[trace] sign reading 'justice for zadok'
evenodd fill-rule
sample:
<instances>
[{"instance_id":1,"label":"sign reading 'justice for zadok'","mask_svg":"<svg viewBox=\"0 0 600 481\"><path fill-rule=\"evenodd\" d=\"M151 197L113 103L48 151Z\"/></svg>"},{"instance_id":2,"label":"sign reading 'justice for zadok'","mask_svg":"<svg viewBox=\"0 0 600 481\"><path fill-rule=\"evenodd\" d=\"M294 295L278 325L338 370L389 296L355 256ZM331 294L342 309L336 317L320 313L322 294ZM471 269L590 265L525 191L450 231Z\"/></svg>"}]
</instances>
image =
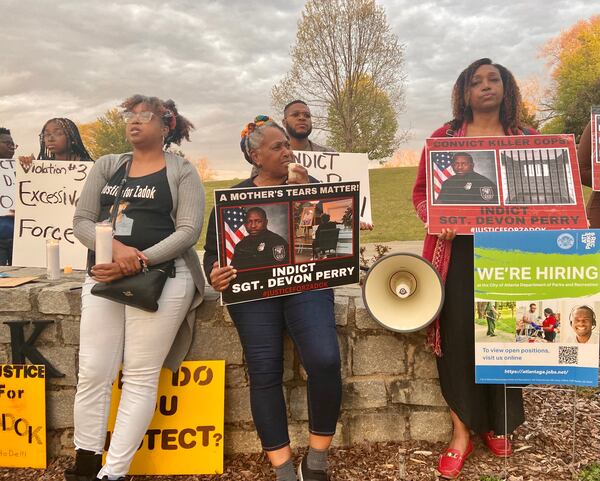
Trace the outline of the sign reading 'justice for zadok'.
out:
<instances>
[{"instance_id":1,"label":"sign reading 'justice for zadok'","mask_svg":"<svg viewBox=\"0 0 600 481\"><path fill-rule=\"evenodd\" d=\"M34 365L0 364L0 466L7 467L23 467L46 468L46 421L45 398L45 365Z\"/></svg>"},{"instance_id":2,"label":"sign reading 'justice for zadok'","mask_svg":"<svg viewBox=\"0 0 600 481\"><path fill-rule=\"evenodd\" d=\"M490 231L549 230L573 228L588 228L573 135L524 135L522 136L434 138L427 139L426 148L427 195L428 199L428 228L430 233L437 234L444 228L456 229L459 234Z\"/></svg>"},{"instance_id":3,"label":"sign reading 'justice for zadok'","mask_svg":"<svg viewBox=\"0 0 600 481\"><path fill-rule=\"evenodd\" d=\"M223 302L228 304L279 296L349 284L358 281L358 262L359 182L341 182L322 184L286 185L270 187L219 190L215 190L215 200L219 261L221 266L230 265L237 269L237 276L228 289L221 293Z\"/></svg>"}]
</instances>

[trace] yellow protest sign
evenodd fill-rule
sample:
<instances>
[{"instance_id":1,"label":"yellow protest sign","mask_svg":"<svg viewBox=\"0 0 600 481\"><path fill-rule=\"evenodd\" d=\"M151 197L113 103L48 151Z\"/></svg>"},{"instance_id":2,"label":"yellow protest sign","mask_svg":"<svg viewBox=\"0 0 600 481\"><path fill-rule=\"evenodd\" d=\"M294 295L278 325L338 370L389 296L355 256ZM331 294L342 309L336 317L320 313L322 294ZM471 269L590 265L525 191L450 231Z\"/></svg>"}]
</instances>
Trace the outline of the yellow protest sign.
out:
<instances>
[{"instance_id":1,"label":"yellow protest sign","mask_svg":"<svg viewBox=\"0 0 600 481\"><path fill-rule=\"evenodd\" d=\"M219 474L223 472L224 385L225 361L184 361L176 373L164 368L160 377L155 414L130 468L129 474L136 475ZM107 442L108 446L114 427L122 388L121 375L113 385Z\"/></svg>"},{"instance_id":2,"label":"yellow protest sign","mask_svg":"<svg viewBox=\"0 0 600 481\"><path fill-rule=\"evenodd\" d=\"M46 420L45 397L45 365L27 365L5 364L0 366L0 467L21 467L46 468Z\"/></svg>"}]
</instances>

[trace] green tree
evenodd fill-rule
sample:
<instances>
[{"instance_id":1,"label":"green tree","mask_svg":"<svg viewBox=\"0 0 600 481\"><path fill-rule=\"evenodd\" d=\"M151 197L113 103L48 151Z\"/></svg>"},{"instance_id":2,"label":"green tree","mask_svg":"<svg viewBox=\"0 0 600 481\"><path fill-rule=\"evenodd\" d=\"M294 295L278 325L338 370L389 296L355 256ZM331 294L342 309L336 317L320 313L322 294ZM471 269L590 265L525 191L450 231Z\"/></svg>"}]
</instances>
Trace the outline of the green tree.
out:
<instances>
[{"instance_id":1,"label":"green tree","mask_svg":"<svg viewBox=\"0 0 600 481\"><path fill-rule=\"evenodd\" d=\"M352 98L348 98L345 88L341 93L342 111L348 111L344 104L352 101L354 114L352 120L352 124L346 127L344 119L340 117L338 109L331 105L328 112L327 125L329 132L328 144L339 151L347 151L367 153L370 159L374 160L392 156L399 144L396 134L398 127L396 114L388 96L385 92L377 88L367 76L360 80Z\"/></svg>"},{"instance_id":2,"label":"green tree","mask_svg":"<svg viewBox=\"0 0 600 481\"><path fill-rule=\"evenodd\" d=\"M403 110L404 90L404 47L389 27L384 9L373 0L308 0L302 13L296 36L296 41L291 50L292 66L282 81L272 88L273 105L281 111L286 103L297 98L304 99L312 109L314 126L328 132L339 150L346 151L370 151L377 156L391 148L384 146L379 150L372 147L379 140L366 137L381 131L368 123L384 120L386 127L381 132L382 138L387 145L396 145L387 139L396 137L397 124L396 117ZM403 133L396 140L402 139Z\"/></svg>"},{"instance_id":3,"label":"green tree","mask_svg":"<svg viewBox=\"0 0 600 481\"><path fill-rule=\"evenodd\" d=\"M93 122L79 125L80 132L85 145L93 158L96 159L104 155L112 153L117 154L127 152L132 150L131 146L127 140L125 134L125 123L118 109L115 108L110 110Z\"/></svg>"},{"instance_id":4,"label":"green tree","mask_svg":"<svg viewBox=\"0 0 600 481\"><path fill-rule=\"evenodd\" d=\"M546 104L547 121L542 128L543 133L575 133L579 137L590 118L590 105L595 104L600 104L600 16L594 16L586 20L582 20L547 43L543 48L542 55L546 57L551 68L551 74L553 81Z\"/></svg>"}]
</instances>

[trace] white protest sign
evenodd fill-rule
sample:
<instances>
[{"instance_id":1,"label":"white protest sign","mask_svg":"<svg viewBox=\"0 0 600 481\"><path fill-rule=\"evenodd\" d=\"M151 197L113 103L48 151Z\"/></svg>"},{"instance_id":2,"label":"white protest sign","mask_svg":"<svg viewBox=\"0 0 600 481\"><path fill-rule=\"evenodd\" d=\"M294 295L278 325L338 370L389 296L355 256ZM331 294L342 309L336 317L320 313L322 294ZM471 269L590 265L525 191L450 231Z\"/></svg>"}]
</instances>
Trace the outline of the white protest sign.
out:
<instances>
[{"instance_id":1,"label":"white protest sign","mask_svg":"<svg viewBox=\"0 0 600 481\"><path fill-rule=\"evenodd\" d=\"M46 239L55 239L60 241L60 262L61 268L68 264L75 269L85 269L87 250L73 235L73 216L92 162L64 161L33 161L30 167L23 168L20 163L16 162L16 204L13 259L13 265L28 267L46 267Z\"/></svg>"},{"instance_id":2,"label":"white protest sign","mask_svg":"<svg viewBox=\"0 0 600 481\"><path fill-rule=\"evenodd\" d=\"M368 165L369 161L367 154L363 153L349 153L306 151L294 151L294 160L305 167L310 175L323 183L354 181L360 181L360 219L366 221L372 223Z\"/></svg>"},{"instance_id":3,"label":"white protest sign","mask_svg":"<svg viewBox=\"0 0 600 481\"><path fill-rule=\"evenodd\" d=\"M16 161L12 159L0 159L0 216L9 215L15 208L14 204L15 194L15 165Z\"/></svg>"}]
</instances>

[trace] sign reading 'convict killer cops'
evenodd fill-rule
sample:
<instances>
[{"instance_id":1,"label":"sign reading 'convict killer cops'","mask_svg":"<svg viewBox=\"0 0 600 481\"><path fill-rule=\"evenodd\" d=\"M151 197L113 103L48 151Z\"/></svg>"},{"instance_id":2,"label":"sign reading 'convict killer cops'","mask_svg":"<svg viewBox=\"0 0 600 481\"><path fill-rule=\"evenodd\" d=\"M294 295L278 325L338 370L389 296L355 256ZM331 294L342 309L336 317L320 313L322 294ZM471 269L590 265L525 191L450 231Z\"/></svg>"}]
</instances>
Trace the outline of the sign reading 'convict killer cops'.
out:
<instances>
[{"instance_id":1,"label":"sign reading 'convict killer cops'","mask_svg":"<svg viewBox=\"0 0 600 481\"><path fill-rule=\"evenodd\" d=\"M588 228L573 135L521 135L500 137L447 137L426 139L426 155L428 230L430 234L439 234L445 228L455 229L458 234L472 234L476 232L492 232Z\"/></svg>"},{"instance_id":2,"label":"sign reading 'convict killer cops'","mask_svg":"<svg viewBox=\"0 0 600 481\"><path fill-rule=\"evenodd\" d=\"M46 468L46 421L45 398L45 365L27 365L5 364L0 366L0 467L19 467Z\"/></svg>"},{"instance_id":3,"label":"sign reading 'convict killer cops'","mask_svg":"<svg viewBox=\"0 0 600 481\"><path fill-rule=\"evenodd\" d=\"M177 371L173 372L165 368L161 372L155 413L129 471L130 475L171 475L218 474L223 472L224 415L224 390L225 362L221 360L213 361L184 361ZM122 387L122 373L113 385L107 442L107 448L113 433Z\"/></svg>"}]
</instances>

